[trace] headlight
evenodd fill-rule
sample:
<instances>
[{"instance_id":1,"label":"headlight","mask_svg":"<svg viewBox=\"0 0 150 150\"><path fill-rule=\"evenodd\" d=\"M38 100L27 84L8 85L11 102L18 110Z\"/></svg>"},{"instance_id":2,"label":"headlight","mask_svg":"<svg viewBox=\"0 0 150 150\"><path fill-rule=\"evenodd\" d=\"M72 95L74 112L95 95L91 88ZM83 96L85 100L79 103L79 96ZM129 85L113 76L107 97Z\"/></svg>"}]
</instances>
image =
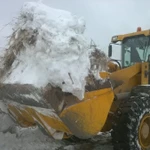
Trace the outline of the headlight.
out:
<instances>
[{"instance_id":1,"label":"headlight","mask_svg":"<svg viewBox=\"0 0 150 150\"><path fill-rule=\"evenodd\" d=\"M113 38L112 36L112 41L117 41L118 37L119 36L114 36Z\"/></svg>"}]
</instances>

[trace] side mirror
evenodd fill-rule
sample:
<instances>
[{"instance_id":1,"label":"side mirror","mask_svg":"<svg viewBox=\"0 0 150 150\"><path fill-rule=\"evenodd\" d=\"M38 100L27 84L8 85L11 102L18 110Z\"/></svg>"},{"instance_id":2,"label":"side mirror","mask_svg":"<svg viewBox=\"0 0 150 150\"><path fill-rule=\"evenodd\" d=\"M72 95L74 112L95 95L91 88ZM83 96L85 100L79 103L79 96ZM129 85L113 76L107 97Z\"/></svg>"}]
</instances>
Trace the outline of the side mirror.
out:
<instances>
[{"instance_id":1,"label":"side mirror","mask_svg":"<svg viewBox=\"0 0 150 150\"><path fill-rule=\"evenodd\" d=\"M112 45L109 45L108 50L108 57L111 57L112 55Z\"/></svg>"}]
</instances>

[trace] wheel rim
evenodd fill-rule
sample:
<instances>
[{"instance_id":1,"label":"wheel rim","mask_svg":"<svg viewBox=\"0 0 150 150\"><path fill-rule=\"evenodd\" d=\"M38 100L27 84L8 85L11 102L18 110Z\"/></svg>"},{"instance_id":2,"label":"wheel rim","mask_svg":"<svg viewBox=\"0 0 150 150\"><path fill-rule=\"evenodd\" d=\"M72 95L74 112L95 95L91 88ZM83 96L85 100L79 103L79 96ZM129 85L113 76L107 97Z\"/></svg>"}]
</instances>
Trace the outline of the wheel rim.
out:
<instances>
[{"instance_id":1,"label":"wheel rim","mask_svg":"<svg viewBox=\"0 0 150 150\"><path fill-rule=\"evenodd\" d=\"M139 129L139 142L142 148L142 149L146 149L150 147L150 114L146 115L142 118Z\"/></svg>"}]
</instances>

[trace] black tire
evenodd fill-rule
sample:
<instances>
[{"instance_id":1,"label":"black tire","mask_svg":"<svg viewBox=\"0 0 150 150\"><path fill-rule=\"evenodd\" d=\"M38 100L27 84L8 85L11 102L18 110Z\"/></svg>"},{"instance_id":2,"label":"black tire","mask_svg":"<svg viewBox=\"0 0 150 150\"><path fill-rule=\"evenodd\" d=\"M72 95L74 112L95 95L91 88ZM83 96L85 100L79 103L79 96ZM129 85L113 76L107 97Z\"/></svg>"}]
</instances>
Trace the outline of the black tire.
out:
<instances>
[{"instance_id":1,"label":"black tire","mask_svg":"<svg viewBox=\"0 0 150 150\"><path fill-rule=\"evenodd\" d=\"M112 141L114 149L115 150L147 150L142 147L141 146L139 140L139 132L138 134L140 124L143 117L148 114L150 113L150 87L142 86L138 86L132 90L130 97L126 100L121 102L120 106L116 112L114 116L115 119L114 120L112 134L111 132L112 137Z\"/></svg>"}]
</instances>

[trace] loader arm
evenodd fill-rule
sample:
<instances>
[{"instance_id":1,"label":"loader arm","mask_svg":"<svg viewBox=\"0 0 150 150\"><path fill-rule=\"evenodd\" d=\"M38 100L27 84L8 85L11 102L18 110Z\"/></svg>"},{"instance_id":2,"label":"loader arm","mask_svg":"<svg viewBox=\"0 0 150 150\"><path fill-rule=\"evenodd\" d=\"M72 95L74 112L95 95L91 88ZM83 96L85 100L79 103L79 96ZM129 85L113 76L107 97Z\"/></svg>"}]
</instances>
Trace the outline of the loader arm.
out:
<instances>
[{"instance_id":1,"label":"loader arm","mask_svg":"<svg viewBox=\"0 0 150 150\"><path fill-rule=\"evenodd\" d=\"M138 63L134 65L133 66L122 69L115 72L111 73L109 77L111 81L112 85L114 89L114 93L117 94L119 93L130 92L132 88L136 86L141 84L141 72L142 68L140 63Z\"/></svg>"}]
</instances>

